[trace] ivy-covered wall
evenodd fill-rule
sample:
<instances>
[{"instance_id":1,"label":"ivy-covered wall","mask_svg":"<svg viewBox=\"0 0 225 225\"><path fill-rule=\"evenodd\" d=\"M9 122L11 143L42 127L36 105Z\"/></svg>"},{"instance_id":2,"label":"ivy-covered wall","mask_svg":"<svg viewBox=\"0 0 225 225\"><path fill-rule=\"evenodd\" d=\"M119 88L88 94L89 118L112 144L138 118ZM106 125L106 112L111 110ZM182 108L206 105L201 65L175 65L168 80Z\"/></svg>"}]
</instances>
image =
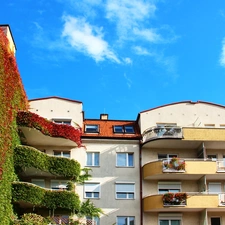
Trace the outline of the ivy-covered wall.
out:
<instances>
[{"instance_id":1,"label":"ivy-covered wall","mask_svg":"<svg viewBox=\"0 0 225 225\"><path fill-rule=\"evenodd\" d=\"M12 180L13 182L16 178L14 171L13 158L13 150L16 145L19 144L19 139L17 133L16 119L16 115L19 110L28 110L28 102L22 83L21 78L19 73L14 55L10 50L8 46L8 40L0 27L0 218L1 224L8 225L13 217L13 212L11 202L12 195L11 190Z\"/></svg>"}]
</instances>

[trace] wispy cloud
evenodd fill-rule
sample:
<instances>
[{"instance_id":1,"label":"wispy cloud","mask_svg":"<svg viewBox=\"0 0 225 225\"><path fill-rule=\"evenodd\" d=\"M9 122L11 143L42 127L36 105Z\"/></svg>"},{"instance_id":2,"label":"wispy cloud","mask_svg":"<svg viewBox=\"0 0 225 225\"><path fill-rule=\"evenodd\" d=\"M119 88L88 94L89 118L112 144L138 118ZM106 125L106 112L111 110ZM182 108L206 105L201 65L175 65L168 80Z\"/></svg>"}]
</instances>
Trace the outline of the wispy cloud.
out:
<instances>
[{"instance_id":1,"label":"wispy cloud","mask_svg":"<svg viewBox=\"0 0 225 225\"><path fill-rule=\"evenodd\" d=\"M132 81L126 74L125 72L124 77L126 79L126 83L129 88L131 88Z\"/></svg>"},{"instance_id":2,"label":"wispy cloud","mask_svg":"<svg viewBox=\"0 0 225 225\"><path fill-rule=\"evenodd\" d=\"M220 58L220 65L224 67L225 67L225 37L222 42L222 50Z\"/></svg>"},{"instance_id":3,"label":"wispy cloud","mask_svg":"<svg viewBox=\"0 0 225 225\"><path fill-rule=\"evenodd\" d=\"M134 1L126 0L119 0L121 1L113 0L108 0L106 4L106 16L108 19L116 24L117 32L120 39L131 39L129 38L133 37L128 34L133 33L133 28L141 26L141 22L154 15L156 9L155 5L145 1L139 0L132 0Z\"/></svg>"},{"instance_id":4,"label":"wispy cloud","mask_svg":"<svg viewBox=\"0 0 225 225\"><path fill-rule=\"evenodd\" d=\"M70 16L64 16L63 19L65 23L64 24L62 35L67 41L69 45L71 45L74 49L87 55L93 58L97 61L102 61L106 59L112 60L113 61L117 63L120 63L120 61L117 57L115 53L110 49L109 45L104 39L103 29L102 27L98 27L91 25L83 18L78 18Z\"/></svg>"},{"instance_id":5,"label":"wispy cloud","mask_svg":"<svg viewBox=\"0 0 225 225\"><path fill-rule=\"evenodd\" d=\"M150 51L145 48L140 46L135 46L134 45L133 50L135 53L135 54L140 55L153 55L149 52Z\"/></svg>"},{"instance_id":6,"label":"wispy cloud","mask_svg":"<svg viewBox=\"0 0 225 225\"><path fill-rule=\"evenodd\" d=\"M127 57L123 59L124 63L127 64L132 64L133 60L132 62L132 59L131 59Z\"/></svg>"}]
</instances>

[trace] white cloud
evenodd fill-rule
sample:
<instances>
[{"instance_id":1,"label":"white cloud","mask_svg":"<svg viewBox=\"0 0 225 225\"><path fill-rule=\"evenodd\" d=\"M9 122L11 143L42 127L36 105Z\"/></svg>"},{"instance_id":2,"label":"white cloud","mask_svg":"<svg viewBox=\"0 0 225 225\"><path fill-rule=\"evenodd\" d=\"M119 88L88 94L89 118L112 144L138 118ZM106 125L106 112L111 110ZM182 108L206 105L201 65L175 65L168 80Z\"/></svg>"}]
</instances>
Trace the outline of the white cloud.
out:
<instances>
[{"instance_id":1,"label":"white cloud","mask_svg":"<svg viewBox=\"0 0 225 225\"><path fill-rule=\"evenodd\" d=\"M126 74L125 72L124 77L126 80L126 81L128 88L131 88L132 80L131 82L131 78L130 80Z\"/></svg>"},{"instance_id":2,"label":"white cloud","mask_svg":"<svg viewBox=\"0 0 225 225\"><path fill-rule=\"evenodd\" d=\"M102 27L98 27L90 25L84 18L77 18L70 16L64 16L63 19L65 23L64 26L62 36L65 37L68 42L68 44L72 46L74 49L87 55L93 58L97 61L102 61L108 59L117 63L120 63L120 61L115 54L110 48L108 44L103 38L103 36Z\"/></svg>"},{"instance_id":3,"label":"white cloud","mask_svg":"<svg viewBox=\"0 0 225 225\"><path fill-rule=\"evenodd\" d=\"M151 54L147 49L140 46L137 46L133 47L133 49L135 53L135 54L140 55L151 55Z\"/></svg>"},{"instance_id":4,"label":"white cloud","mask_svg":"<svg viewBox=\"0 0 225 225\"><path fill-rule=\"evenodd\" d=\"M225 39L224 37L222 44L222 50L220 58L220 62L221 66L224 66L225 68Z\"/></svg>"},{"instance_id":5,"label":"white cloud","mask_svg":"<svg viewBox=\"0 0 225 225\"><path fill-rule=\"evenodd\" d=\"M139 27L141 22L142 22L151 16L153 16L156 9L156 6L147 2L140 0L119 0L121 1L115 0L108 0L106 4L106 17L110 20L116 23L118 35L119 35L121 39L126 39L131 37L128 33L132 32L133 27Z\"/></svg>"},{"instance_id":6,"label":"white cloud","mask_svg":"<svg viewBox=\"0 0 225 225\"><path fill-rule=\"evenodd\" d=\"M144 39L145 39L150 42L157 43L161 41L162 41L162 39L160 35L156 33L157 32L153 29L144 29L140 30L139 28L134 28L133 30L134 34L143 38Z\"/></svg>"},{"instance_id":7,"label":"white cloud","mask_svg":"<svg viewBox=\"0 0 225 225\"><path fill-rule=\"evenodd\" d=\"M127 64L132 64L132 60L129 58L127 57L123 59L126 65Z\"/></svg>"}]
</instances>

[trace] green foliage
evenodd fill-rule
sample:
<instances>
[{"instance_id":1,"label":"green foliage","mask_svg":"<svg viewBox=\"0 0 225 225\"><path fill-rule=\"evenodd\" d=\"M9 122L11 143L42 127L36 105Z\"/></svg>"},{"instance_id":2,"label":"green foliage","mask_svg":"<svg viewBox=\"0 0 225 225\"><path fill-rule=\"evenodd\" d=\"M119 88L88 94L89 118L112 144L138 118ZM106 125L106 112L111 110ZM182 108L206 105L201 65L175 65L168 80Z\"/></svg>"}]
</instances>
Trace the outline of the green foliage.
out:
<instances>
[{"instance_id":1,"label":"green foliage","mask_svg":"<svg viewBox=\"0 0 225 225\"><path fill-rule=\"evenodd\" d=\"M79 196L73 192L69 191L55 191L47 190L32 184L23 182L15 182L14 181L12 191L13 189L13 201L16 202L23 201L28 202L34 205L42 207L45 207L49 209L54 209L59 208L66 209L72 212L74 211L78 211L80 207L80 203Z\"/></svg>"},{"instance_id":2,"label":"green foliage","mask_svg":"<svg viewBox=\"0 0 225 225\"><path fill-rule=\"evenodd\" d=\"M45 190L35 185L27 183L19 182L14 182L12 186L12 190L13 200L14 202L23 201L28 202L34 205L41 205L45 194Z\"/></svg>"},{"instance_id":3,"label":"green foliage","mask_svg":"<svg viewBox=\"0 0 225 225\"><path fill-rule=\"evenodd\" d=\"M50 172L52 174L60 176L63 176L72 180L76 181L76 180L80 173L80 164L76 161L72 159L58 157L50 156L44 153L43 153L32 147L28 146L18 145L14 150L14 159L15 167L21 168L21 169L33 167L46 172Z\"/></svg>"},{"instance_id":4,"label":"green foliage","mask_svg":"<svg viewBox=\"0 0 225 225\"><path fill-rule=\"evenodd\" d=\"M52 220L43 217L39 215L32 213L27 213L29 214L24 214L21 218L20 220L15 220L13 223L13 225L48 225L51 221Z\"/></svg>"},{"instance_id":5,"label":"green foliage","mask_svg":"<svg viewBox=\"0 0 225 225\"><path fill-rule=\"evenodd\" d=\"M80 217L85 216L96 217L100 217L101 213L102 215L103 213L102 209L95 207L95 206L89 199L86 202L82 202L79 213L78 214Z\"/></svg>"},{"instance_id":6,"label":"green foliage","mask_svg":"<svg viewBox=\"0 0 225 225\"><path fill-rule=\"evenodd\" d=\"M54 209L58 208L67 209L71 211L71 212L75 210L79 210L80 204L79 196L74 193L75 192L65 191L46 191L43 201L43 206L44 206L50 209Z\"/></svg>"},{"instance_id":7,"label":"green foliage","mask_svg":"<svg viewBox=\"0 0 225 225\"><path fill-rule=\"evenodd\" d=\"M68 181L67 183L67 187L66 185L68 191L74 191L75 187L75 186L74 182L70 181Z\"/></svg>"},{"instance_id":8,"label":"green foliage","mask_svg":"<svg viewBox=\"0 0 225 225\"><path fill-rule=\"evenodd\" d=\"M82 171L81 172L78 178L77 179L77 183L84 184L84 182L90 178L91 178L91 175L88 173L93 170L89 168L84 168L80 170Z\"/></svg>"}]
</instances>

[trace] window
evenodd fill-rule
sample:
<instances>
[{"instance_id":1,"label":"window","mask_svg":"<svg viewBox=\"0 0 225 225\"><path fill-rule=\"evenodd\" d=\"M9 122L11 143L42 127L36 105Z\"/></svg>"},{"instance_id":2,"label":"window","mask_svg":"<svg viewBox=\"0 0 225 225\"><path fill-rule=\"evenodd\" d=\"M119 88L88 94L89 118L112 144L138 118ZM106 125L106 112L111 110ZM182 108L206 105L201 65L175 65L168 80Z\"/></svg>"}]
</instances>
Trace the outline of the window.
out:
<instances>
[{"instance_id":1,"label":"window","mask_svg":"<svg viewBox=\"0 0 225 225\"><path fill-rule=\"evenodd\" d=\"M169 192L174 193L180 192L181 190L181 183L179 182L159 182L158 185L158 193L160 194L164 194Z\"/></svg>"},{"instance_id":2,"label":"window","mask_svg":"<svg viewBox=\"0 0 225 225\"><path fill-rule=\"evenodd\" d=\"M71 158L70 157L70 151L64 151L58 150L54 150L54 156L59 157Z\"/></svg>"},{"instance_id":3,"label":"window","mask_svg":"<svg viewBox=\"0 0 225 225\"><path fill-rule=\"evenodd\" d=\"M211 182L213 183L209 183L208 186L208 193L211 194L216 194L221 193L221 183L217 183Z\"/></svg>"},{"instance_id":4,"label":"window","mask_svg":"<svg viewBox=\"0 0 225 225\"><path fill-rule=\"evenodd\" d=\"M62 124L71 125L71 119L52 119L53 122L58 124Z\"/></svg>"},{"instance_id":5,"label":"window","mask_svg":"<svg viewBox=\"0 0 225 225\"><path fill-rule=\"evenodd\" d=\"M135 217L131 216L118 216L117 219L117 225L135 225Z\"/></svg>"},{"instance_id":6,"label":"window","mask_svg":"<svg viewBox=\"0 0 225 225\"><path fill-rule=\"evenodd\" d=\"M160 219L159 222L160 225L181 225L181 220L177 219Z\"/></svg>"},{"instance_id":7,"label":"window","mask_svg":"<svg viewBox=\"0 0 225 225\"><path fill-rule=\"evenodd\" d=\"M176 154L158 154L158 159L170 159L176 157L177 159L178 155Z\"/></svg>"},{"instance_id":8,"label":"window","mask_svg":"<svg viewBox=\"0 0 225 225\"><path fill-rule=\"evenodd\" d=\"M44 179L32 179L31 182L36 185L40 187L46 188L45 187L45 183Z\"/></svg>"},{"instance_id":9,"label":"window","mask_svg":"<svg viewBox=\"0 0 225 225\"><path fill-rule=\"evenodd\" d=\"M86 225L100 225L100 219L97 217L86 217Z\"/></svg>"},{"instance_id":10,"label":"window","mask_svg":"<svg viewBox=\"0 0 225 225\"><path fill-rule=\"evenodd\" d=\"M178 213L159 213L159 225L181 225L182 215Z\"/></svg>"},{"instance_id":11,"label":"window","mask_svg":"<svg viewBox=\"0 0 225 225\"><path fill-rule=\"evenodd\" d=\"M99 131L99 125L85 125L85 132L88 133L98 133Z\"/></svg>"},{"instance_id":12,"label":"window","mask_svg":"<svg viewBox=\"0 0 225 225\"><path fill-rule=\"evenodd\" d=\"M99 153L97 152L87 152L87 160L86 165L89 166L99 166Z\"/></svg>"},{"instance_id":13,"label":"window","mask_svg":"<svg viewBox=\"0 0 225 225\"><path fill-rule=\"evenodd\" d=\"M117 125L113 126L113 129L114 133L122 133L123 134L124 133L131 134L135 133L134 128L133 126L129 125L121 126L123 125Z\"/></svg>"},{"instance_id":14,"label":"window","mask_svg":"<svg viewBox=\"0 0 225 225\"><path fill-rule=\"evenodd\" d=\"M85 182L84 187L85 198L100 198L100 184L98 183L86 183Z\"/></svg>"},{"instance_id":15,"label":"window","mask_svg":"<svg viewBox=\"0 0 225 225\"><path fill-rule=\"evenodd\" d=\"M220 225L221 224L220 217L212 217L211 220L211 225Z\"/></svg>"},{"instance_id":16,"label":"window","mask_svg":"<svg viewBox=\"0 0 225 225\"><path fill-rule=\"evenodd\" d=\"M135 184L133 183L116 183L116 199L134 199L135 191Z\"/></svg>"},{"instance_id":17,"label":"window","mask_svg":"<svg viewBox=\"0 0 225 225\"><path fill-rule=\"evenodd\" d=\"M66 190L67 188L67 182L69 181L62 180L64 181L58 180L51 180L51 189L54 190Z\"/></svg>"},{"instance_id":18,"label":"window","mask_svg":"<svg viewBox=\"0 0 225 225\"><path fill-rule=\"evenodd\" d=\"M122 167L133 167L134 165L134 154L132 153L117 153L117 160L116 165Z\"/></svg>"}]
</instances>

